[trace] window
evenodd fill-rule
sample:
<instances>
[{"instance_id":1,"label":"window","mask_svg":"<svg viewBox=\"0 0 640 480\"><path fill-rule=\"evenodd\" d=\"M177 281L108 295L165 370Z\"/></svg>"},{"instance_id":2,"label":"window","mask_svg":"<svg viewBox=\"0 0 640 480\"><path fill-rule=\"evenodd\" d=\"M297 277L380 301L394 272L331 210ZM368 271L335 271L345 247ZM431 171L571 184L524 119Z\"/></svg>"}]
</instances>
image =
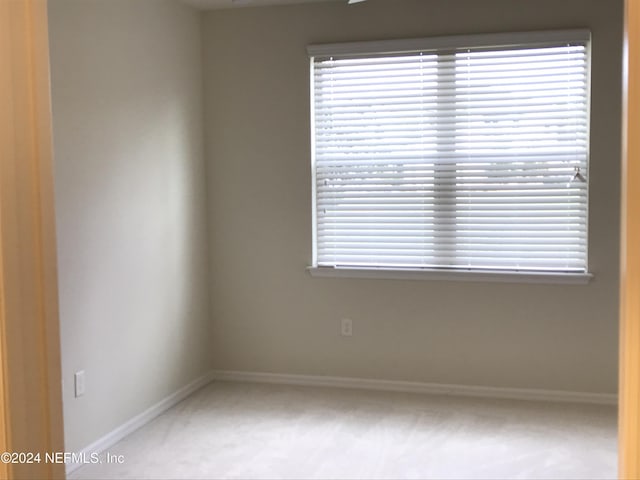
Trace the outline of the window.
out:
<instances>
[{"instance_id":1,"label":"window","mask_svg":"<svg viewBox=\"0 0 640 480\"><path fill-rule=\"evenodd\" d=\"M589 118L589 31L572 31L445 37L417 40L310 46L314 219L314 268L372 269L581 274L587 273Z\"/></svg>"}]
</instances>

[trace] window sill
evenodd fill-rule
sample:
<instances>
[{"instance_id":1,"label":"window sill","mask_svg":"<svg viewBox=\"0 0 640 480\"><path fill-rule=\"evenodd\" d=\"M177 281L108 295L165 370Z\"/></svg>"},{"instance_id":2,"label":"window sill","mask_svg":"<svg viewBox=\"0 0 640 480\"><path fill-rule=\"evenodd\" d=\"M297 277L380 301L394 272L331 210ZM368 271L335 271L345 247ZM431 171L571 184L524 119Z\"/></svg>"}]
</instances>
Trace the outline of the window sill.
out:
<instances>
[{"instance_id":1,"label":"window sill","mask_svg":"<svg viewBox=\"0 0 640 480\"><path fill-rule=\"evenodd\" d=\"M308 267L309 274L314 277L327 277L350 278L409 280L428 280L451 281L484 282L510 283L547 284L560 284L587 285L594 276L590 273L582 273L522 272L514 272L483 270L465 271L455 271L431 269L401 269L379 268L352 268Z\"/></svg>"}]
</instances>

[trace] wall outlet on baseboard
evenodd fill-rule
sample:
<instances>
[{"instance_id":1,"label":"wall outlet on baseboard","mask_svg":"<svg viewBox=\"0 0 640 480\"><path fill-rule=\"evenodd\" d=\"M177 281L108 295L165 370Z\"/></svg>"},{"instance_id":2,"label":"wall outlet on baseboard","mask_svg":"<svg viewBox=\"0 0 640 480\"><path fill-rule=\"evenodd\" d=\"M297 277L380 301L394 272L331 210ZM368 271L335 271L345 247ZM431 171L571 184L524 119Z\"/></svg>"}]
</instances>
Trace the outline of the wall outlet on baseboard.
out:
<instances>
[{"instance_id":1,"label":"wall outlet on baseboard","mask_svg":"<svg viewBox=\"0 0 640 480\"><path fill-rule=\"evenodd\" d=\"M74 385L75 397L77 398L85 394L85 371L81 370L74 374Z\"/></svg>"},{"instance_id":2,"label":"wall outlet on baseboard","mask_svg":"<svg viewBox=\"0 0 640 480\"><path fill-rule=\"evenodd\" d=\"M341 321L341 335L344 336L352 336L353 334L353 324L352 320L347 318L343 318Z\"/></svg>"}]
</instances>

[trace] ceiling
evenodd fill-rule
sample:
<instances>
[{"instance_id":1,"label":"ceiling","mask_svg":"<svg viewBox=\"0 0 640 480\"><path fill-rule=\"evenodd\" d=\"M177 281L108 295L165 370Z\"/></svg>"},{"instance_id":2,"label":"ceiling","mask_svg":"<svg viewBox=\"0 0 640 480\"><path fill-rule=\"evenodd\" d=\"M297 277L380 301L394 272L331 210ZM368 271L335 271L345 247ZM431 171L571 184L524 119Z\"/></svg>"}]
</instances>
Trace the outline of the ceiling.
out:
<instances>
[{"instance_id":1,"label":"ceiling","mask_svg":"<svg viewBox=\"0 0 640 480\"><path fill-rule=\"evenodd\" d=\"M184 2L197 8L205 10L245 7L252 7L278 5L285 5L311 3L334 1L341 1L346 3L346 0L181 0Z\"/></svg>"}]
</instances>

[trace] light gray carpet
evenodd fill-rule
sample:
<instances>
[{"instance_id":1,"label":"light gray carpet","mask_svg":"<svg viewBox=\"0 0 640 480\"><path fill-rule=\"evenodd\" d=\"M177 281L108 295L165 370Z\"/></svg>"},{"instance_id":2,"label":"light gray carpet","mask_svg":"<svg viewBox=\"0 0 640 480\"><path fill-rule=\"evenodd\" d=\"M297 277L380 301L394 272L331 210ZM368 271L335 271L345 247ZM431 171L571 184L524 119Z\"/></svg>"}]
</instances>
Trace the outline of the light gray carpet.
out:
<instances>
[{"instance_id":1,"label":"light gray carpet","mask_svg":"<svg viewBox=\"0 0 640 480\"><path fill-rule=\"evenodd\" d=\"M422 478L427 479L565 479L616 478L616 411L614 407L492 400L350 390L214 382L108 450L112 454L124 455L124 464L85 465L70 477L76 479L202 479L207 478L272 479Z\"/></svg>"}]
</instances>

